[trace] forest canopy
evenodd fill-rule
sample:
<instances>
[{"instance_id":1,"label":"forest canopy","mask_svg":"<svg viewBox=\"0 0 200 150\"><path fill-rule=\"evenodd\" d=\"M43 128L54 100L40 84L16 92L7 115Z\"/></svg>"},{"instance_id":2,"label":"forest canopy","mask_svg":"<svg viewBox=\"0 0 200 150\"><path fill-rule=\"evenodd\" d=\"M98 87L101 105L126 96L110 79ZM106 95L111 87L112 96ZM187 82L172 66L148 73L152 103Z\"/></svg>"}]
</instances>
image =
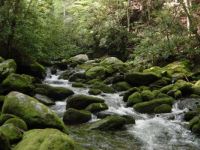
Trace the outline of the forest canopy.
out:
<instances>
[{"instance_id":1,"label":"forest canopy","mask_svg":"<svg viewBox=\"0 0 200 150\"><path fill-rule=\"evenodd\" d=\"M4 54L10 58L15 51L21 51L31 53L34 58L41 59L45 58L52 59L57 59L66 58L79 53L87 53L92 55L92 57L97 57L105 55L110 55L118 57L125 60L128 58L141 58L148 61L155 62L160 59L167 59L176 56L177 54L187 56L190 58L199 54L199 47L200 43L199 32L199 2L187 0L171 1L159 0L42 0L4 0L0 2L0 47Z\"/></svg>"}]
</instances>

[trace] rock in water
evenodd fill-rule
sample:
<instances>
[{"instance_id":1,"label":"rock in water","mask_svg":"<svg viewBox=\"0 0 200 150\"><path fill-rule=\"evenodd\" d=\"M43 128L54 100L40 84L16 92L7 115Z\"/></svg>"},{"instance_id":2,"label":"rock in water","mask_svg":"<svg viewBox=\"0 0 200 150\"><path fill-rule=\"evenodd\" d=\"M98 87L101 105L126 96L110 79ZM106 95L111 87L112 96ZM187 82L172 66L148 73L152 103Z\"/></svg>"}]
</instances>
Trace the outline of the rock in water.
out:
<instances>
[{"instance_id":1,"label":"rock in water","mask_svg":"<svg viewBox=\"0 0 200 150\"><path fill-rule=\"evenodd\" d=\"M89 129L93 130L95 129L107 131L108 130L115 130L120 129L127 123L125 118L124 118L120 116L115 116L115 115L113 116L109 116L103 119L93 123L89 128Z\"/></svg>"},{"instance_id":2,"label":"rock in water","mask_svg":"<svg viewBox=\"0 0 200 150\"><path fill-rule=\"evenodd\" d=\"M80 109L84 109L89 105L93 103L104 103L104 100L100 98L91 96L81 95L75 95L71 97L67 100L67 108L73 108Z\"/></svg>"},{"instance_id":3,"label":"rock in water","mask_svg":"<svg viewBox=\"0 0 200 150\"><path fill-rule=\"evenodd\" d=\"M13 150L84 150L67 135L63 133L58 130L54 129L33 129L35 130L31 130L25 133L21 142L20 142L15 146Z\"/></svg>"},{"instance_id":4,"label":"rock in water","mask_svg":"<svg viewBox=\"0 0 200 150\"><path fill-rule=\"evenodd\" d=\"M73 108L69 108L69 110L68 108L64 114L63 119L63 120L65 124L79 124L88 122L91 118L91 113L88 111L82 110L78 110Z\"/></svg>"},{"instance_id":5,"label":"rock in water","mask_svg":"<svg viewBox=\"0 0 200 150\"><path fill-rule=\"evenodd\" d=\"M5 101L2 109L2 113L6 114L12 114L17 116L23 119L27 124L29 128L44 128L49 127L56 128L62 130L64 130L64 124L56 114L56 113L51 110L46 106L39 102L35 99L27 95L17 92L11 92L6 96Z\"/></svg>"}]
</instances>

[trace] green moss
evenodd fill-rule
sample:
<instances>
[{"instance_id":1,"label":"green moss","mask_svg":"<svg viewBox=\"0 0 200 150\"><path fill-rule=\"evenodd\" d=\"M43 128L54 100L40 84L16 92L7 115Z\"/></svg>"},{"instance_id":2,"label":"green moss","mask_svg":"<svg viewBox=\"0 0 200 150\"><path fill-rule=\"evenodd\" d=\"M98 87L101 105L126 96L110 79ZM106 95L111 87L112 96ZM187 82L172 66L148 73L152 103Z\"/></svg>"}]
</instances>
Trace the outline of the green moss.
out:
<instances>
[{"instance_id":1,"label":"green moss","mask_svg":"<svg viewBox=\"0 0 200 150\"><path fill-rule=\"evenodd\" d=\"M94 67L93 67L86 71L86 77L88 78L95 79L93 78L97 79L95 78L101 79L105 77L106 76L106 72L107 72L105 68L105 67L100 66L96 66Z\"/></svg>"},{"instance_id":2,"label":"green moss","mask_svg":"<svg viewBox=\"0 0 200 150\"><path fill-rule=\"evenodd\" d=\"M0 64L0 78L1 80L8 76L9 74L17 72L16 71L17 67L16 63L13 59L9 59L9 60L4 61L1 63Z\"/></svg>"},{"instance_id":3,"label":"green moss","mask_svg":"<svg viewBox=\"0 0 200 150\"><path fill-rule=\"evenodd\" d=\"M154 99L155 97L154 93L149 90L145 90L141 92L142 100L144 101L148 101Z\"/></svg>"},{"instance_id":4,"label":"green moss","mask_svg":"<svg viewBox=\"0 0 200 150\"><path fill-rule=\"evenodd\" d=\"M0 62L1 64L4 60L4 58L0 57Z\"/></svg>"},{"instance_id":5,"label":"green moss","mask_svg":"<svg viewBox=\"0 0 200 150\"><path fill-rule=\"evenodd\" d=\"M28 128L26 122L25 123L22 119L16 118L11 118L7 120L7 122L6 120L4 124L12 124L20 129L24 130L24 131L28 130Z\"/></svg>"},{"instance_id":6,"label":"green moss","mask_svg":"<svg viewBox=\"0 0 200 150\"><path fill-rule=\"evenodd\" d=\"M73 108L69 108L69 110L68 108L64 114L63 119L63 120L65 124L70 124L68 125L75 124L79 124L88 122L91 118L91 113L89 111L83 110L78 110Z\"/></svg>"},{"instance_id":7,"label":"green moss","mask_svg":"<svg viewBox=\"0 0 200 150\"><path fill-rule=\"evenodd\" d=\"M2 84L4 88L5 88L9 91L15 90L13 91L18 91L26 93L32 92L34 87L33 84L34 78L28 75L22 75L11 73L13 74L11 74L4 80Z\"/></svg>"},{"instance_id":8,"label":"green moss","mask_svg":"<svg viewBox=\"0 0 200 150\"><path fill-rule=\"evenodd\" d=\"M119 82L112 85L114 86L112 86L115 90L120 91L125 91L130 89L131 88L130 84L126 83L128 82L123 81L121 82Z\"/></svg>"},{"instance_id":9,"label":"green moss","mask_svg":"<svg viewBox=\"0 0 200 150\"><path fill-rule=\"evenodd\" d=\"M186 112L184 116L184 118L186 121L190 121L191 120L196 116L198 116L200 114L200 110L199 112L197 111L188 111L190 112Z\"/></svg>"},{"instance_id":10,"label":"green moss","mask_svg":"<svg viewBox=\"0 0 200 150\"><path fill-rule=\"evenodd\" d=\"M0 119L0 125L1 125L9 119L12 118L17 118L17 116L10 114L1 114Z\"/></svg>"},{"instance_id":11,"label":"green moss","mask_svg":"<svg viewBox=\"0 0 200 150\"><path fill-rule=\"evenodd\" d=\"M123 97L123 101L127 102L125 101L127 101L129 96L135 92L139 91L139 88L134 87L132 88L126 92L124 93Z\"/></svg>"},{"instance_id":12,"label":"green moss","mask_svg":"<svg viewBox=\"0 0 200 150\"><path fill-rule=\"evenodd\" d=\"M165 93L165 94L169 92L169 91L174 89L174 85L172 84L165 86L159 90L161 91L159 92Z\"/></svg>"},{"instance_id":13,"label":"green moss","mask_svg":"<svg viewBox=\"0 0 200 150\"><path fill-rule=\"evenodd\" d=\"M58 130L54 129L34 129L36 130L31 130L25 133L21 142L20 142L12 149L15 150L82 150L82 148L76 143L67 135L63 133Z\"/></svg>"},{"instance_id":14,"label":"green moss","mask_svg":"<svg viewBox=\"0 0 200 150\"><path fill-rule=\"evenodd\" d=\"M138 92L136 92L134 93L128 97L127 106L133 106L133 105L138 103L143 102L141 94Z\"/></svg>"},{"instance_id":15,"label":"green moss","mask_svg":"<svg viewBox=\"0 0 200 150\"><path fill-rule=\"evenodd\" d=\"M27 95L17 92L10 92L6 97L3 107L2 112L4 114L12 114L17 116L23 119L27 124L29 128L39 128L50 127L57 128L61 130L64 130L64 124L56 114L56 113L51 110L46 106L39 102L35 99Z\"/></svg>"},{"instance_id":16,"label":"green moss","mask_svg":"<svg viewBox=\"0 0 200 150\"><path fill-rule=\"evenodd\" d=\"M71 97L67 100L67 108L73 108L80 109L84 109L89 105L93 103L104 103L104 100L100 98L92 96L81 95L81 94L79 95L75 95Z\"/></svg>"},{"instance_id":17,"label":"green moss","mask_svg":"<svg viewBox=\"0 0 200 150\"><path fill-rule=\"evenodd\" d=\"M171 106L173 103L174 99L172 98L158 98L160 99L156 99L146 102L144 102L136 104L133 106L135 110L141 113L154 113L154 109L159 106L163 104L167 104Z\"/></svg>"},{"instance_id":18,"label":"green moss","mask_svg":"<svg viewBox=\"0 0 200 150\"><path fill-rule=\"evenodd\" d=\"M96 95L101 94L101 90L97 89L93 89L93 88L89 90L88 93L92 95Z\"/></svg>"},{"instance_id":19,"label":"green moss","mask_svg":"<svg viewBox=\"0 0 200 150\"><path fill-rule=\"evenodd\" d=\"M115 91L113 88L105 84L100 82L98 82L94 83L91 87L91 88L98 89L105 93L114 93Z\"/></svg>"},{"instance_id":20,"label":"green moss","mask_svg":"<svg viewBox=\"0 0 200 150\"><path fill-rule=\"evenodd\" d=\"M7 138L1 130L0 133L0 150L10 150L10 146L11 147L10 145L10 141L9 143L8 136Z\"/></svg>"},{"instance_id":21,"label":"green moss","mask_svg":"<svg viewBox=\"0 0 200 150\"><path fill-rule=\"evenodd\" d=\"M109 109L108 108L108 106L104 103L92 103L94 104L89 104L91 105L87 106L85 110L89 111L93 113L100 112L101 111Z\"/></svg>"},{"instance_id":22,"label":"green moss","mask_svg":"<svg viewBox=\"0 0 200 150\"><path fill-rule=\"evenodd\" d=\"M146 73L134 72L136 73L132 73L126 74L125 79L128 83L134 86L149 85L149 84L154 82L160 79L160 77L153 73Z\"/></svg>"},{"instance_id":23,"label":"green moss","mask_svg":"<svg viewBox=\"0 0 200 150\"><path fill-rule=\"evenodd\" d=\"M36 93L40 94L45 95L53 99L54 100L60 100L65 99L65 98L74 94L74 92L70 89L62 87L55 87L45 84L37 84L36 86L35 93Z\"/></svg>"},{"instance_id":24,"label":"green moss","mask_svg":"<svg viewBox=\"0 0 200 150\"><path fill-rule=\"evenodd\" d=\"M154 109L154 113L170 113L172 108L170 105L166 104L163 104L159 106Z\"/></svg>"},{"instance_id":25,"label":"green moss","mask_svg":"<svg viewBox=\"0 0 200 150\"><path fill-rule=\"evenodd\" d=\"M0 127L0 132L1 132L7 137L10 142L10 143L14 143L19 141L22 137L22 133L21 130L12 124L5 124Z\"/></svg>"},{"instance_id":26,"label":"green moss","mask_svg":"<svg viewBox=\"0 0 200 150\"><path fill-rule=\"evenodd\" d=\"M76 82L72 84L72 87L75 87L82 88L86 86L82 83L80 82Z\"/></svg>"},{"instance_id":27,"label":"green moss","mask_svg":"<svg viewBox=\"0 0 200 150\"><path fill-rule=\"evenodd\" d=\"M96 122L92 123L89 128L89 129L94 130L94 129L107 131L108 130L114 130L121 129L126 123L126 119L122 117L118 116L109 116L105 118Z\"/></svg>"}]
</instances>

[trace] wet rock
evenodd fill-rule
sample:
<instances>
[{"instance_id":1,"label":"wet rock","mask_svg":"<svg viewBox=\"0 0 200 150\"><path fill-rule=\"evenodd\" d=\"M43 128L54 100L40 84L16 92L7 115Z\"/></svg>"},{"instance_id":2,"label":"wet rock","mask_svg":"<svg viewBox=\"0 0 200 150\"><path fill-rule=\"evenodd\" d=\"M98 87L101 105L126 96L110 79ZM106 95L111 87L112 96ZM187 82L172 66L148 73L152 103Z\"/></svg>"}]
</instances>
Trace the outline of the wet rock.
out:
<instances>
[{"instance_id":1,"label":"wet rock","mask_svg":"<svg viewBox=\"0 0 200 150\"><path fill-rule=\"evenodd\" d=\"M37 84L36 86L35 93L36 93L40 94L45 95L53 99L54 100L60 100L64 99L69 96L73 95L74 93L73 91L67 88L61 87L55 87L45 84Z\"/></svg>"},{"instance_id":2,"label":"wet rock","mask_svg":"<svg viewBox=\"0 0 200 150\"><path fill-rule=\"evenodd\" d=\"M130 89L131 87L131 85L124 81L120 82L118 82L112 85L113 88L117 91L125 91Z\"/></svg>"},{"instance_id":3,"label":"wet rock","mask_svg":"<svg viewBox=\"0 0 200 150\"><path fill-rule=\"evenodd\" d=\"M97 95L101 94L101 90L92 88L93 89L91 89L87 92L91 95Z\"/></svg>"},{"instance_id":4,"label":"wet rock","mask_svg":"<svg viewBox=\"0 0 200 150\"><path fill-rule=\"evenodd\" d=\"M125 75L125 80L130 84L134 86L147 85L148 85L160 79L160 77L155 74L151 73L144 73L136 72L134 73L129 73Z\"/></svg>"},{"instance_id":5,"label":"wet rock","mask_svg":"<svg viewBox=\"0 0 200 150\"><path fill-rule=\"evenodd\" d=\"M69 136L63 133L58 130L54 129L33 129L35 130L31 130L25 133L22 140L15 146L13 150L84 150L78 145L80 144L75 143Z\"/></svg>"},{"instance_id":6,"label":"wet rock","mask_svg":"<svg viewBox=\"0 0 200 150\"><path fill-rule=\"evenodd\" d=\"M3 150L10 150L10 144L8 138L9 137L5 137L7 136L2 132L0 130L0 149Z\"/></svg>"},{"instance_id":7,"label":"wet rock","mask_svg":"<svg viewBox=\"0 0 200 150\"><path fill-rule=\"evenodd\" d=\"M127 101L129 96L135 92L139 91L139 89L135 87L132 88L128 90L128 91L124 93L123 97L123 101L127 102L125 101Z\"/></svg>"},{"instance_id":8,"label":"wet rock","mask_svg":"<svg viewBox=\"0 0 200 150\"><path fill-rule=\"evenodd\" d=\"M72 83L72 87L82 88L86 87L84 86L86 85L80 82L74 82L76 83Z\"/></svg>"},{"instance_id":9,"label":"wet rock","mask_svg":"<svg viewBox=\"0 0 200 150\"><path fill-rule=\"evenodd\" d=\"M54 105L55 103L55 102L51 100L51 99L44 95L36 94L34 97L40 102L48 106Z\"/></svg>"},{"instance_id":10,"label":"wet rock","mask_svg":"<svg viewBox=\"0 0 200 150\"><path fill-rule=\"evenodd\" d=\"M173 108L169 105L167 104L163 104L157 107L155 107L154 112L155 113L170 113L172 109Z\"/></svg>"},{"instance_id":11,"label":"wet rock","mask_svg":"<svg viewBox=\"0 0 200 150\"><path fill-rule=\"evenodd\" d=\"M83 73L75 73L69 76L69 81L77 82L83 80L87 79L86 78L86 75Z\"/></svg>"},{"instance_id":12,"label":"wet rock","mask_svg":"<svg viewBox=\"0 0 200 150\"><path fill-rule=\"evenodd\" d=\"M94 67L93 67L86 71L86 73L85 73L87 78L91 79L95 79L93 78L98 79L102 79L106 77L107 71L105 67L100 66L96 66Z\"/></svg>"},{"instance_id":13,"label":"wet rock","mask_svg":"<svg viewBox=\"0 0 200 150\"><path fill-rule=\"evenodd\" d=\"M7 137L11 144L14 143L18 142L20 139L21 141L21 139L23 135L21 130L12 124L11 123L9 124L5 124L0 127L0 133L2 133Z\"/></svg>"},{"instance_id":14,"label":"wet rock","mask_svg":"<svg viewBox=\"0 0 200 150\"><path fill-rule=\"evenodd\" d=\"M92 123L89 128L91 130L96 130L94 129L99 130L107 131L112 130L117 130L123 128L126 123L126 119L122 117L118 116L109 116L105 118L96 122Z\"/></svg>"},{"instance_id":15,"label":"wet rock","mask_svg":"<svg viewBox=\"0 0 200 150\"><path fill-rule=\"evenodd\" d=\"M8 76L7 77L2 83L2 86L6 89L7 93L9 91L17 91L25 93L32 93L34 88L33 82L35 81L34 77L28 75L22 74L23 75L17 74L15 74L13 73Z\"/></svg>"},{"instance_id":16,"label":"wet rock","mask_svg":"<svg viewBox=\"0 0 200 150\"><path fill-rule=\"evenodd\" d=\"M16 62L12 59L11 59L4 61L0 63L0 80L2 80L12 73L15 73L17 68Z\"/></svg>"},{"instance_id":17,"label":"wet rock","mask_svg":"<svg viewBox=\"0 0 200 150\"><path fill-rule=\"evenodd\" d=\"M149 90L145 90L141 92L141 96L143 101L148 101L154 99L155 97L154 93Z\"/></svg>"},{"instance_id":18,"label":"wet rock","mask_svg":"<svg viewBox=\"0 0 200 150\"><path fill-rule=\"evenodd\" d=\"M1 114L0 117L0 125L1 125L5 122L11 118L19 118L17 116L10 114Z\"/></svg>"},{"instance_id":19,"label":"wet rock","mask_svg":"<svg viewBox=\"0 0 200 150\"><path fill-rule=\"evenodd\" d=\"M167 104L171 106L172 106L174 99L172 98L158 98L160 99L156 99L146 102L139 103L134 105L133 108L137 111L141 113L155 113L155 108L163 104Z\"/></svg>"},{"instance_id":20,"label":"wet rock","mask_svg":"<svg viewBox=\"0 0 200 150\"><path fill-rule=\"evenodd\" d=\"M191 121L190 119L189 126L192 131L193 132L197 134L200 134L200 116L198 116L194 117Z\"/></svg>"},{"instance_id":21,"label":"wet rock","mask_svg":"<svg viewBox=\"0 0 200 150\"><path fill-rule=\"evenodd\" d=\"M91 88L96 89L98 89L105 93L114 93L115 91L113 88L101 82L95 82L92 86L91 84Z\"/></svg>"},{"instance_id":22,"label":"wet rock","mask_svg":"<svg viewBox=\"0 0 200 150\"><path fill-rule=\"evenodd\" d=\"M2 113L5 114L12 114L17 116L23 119L27 124L29 128L42 128L49 127L56 128L62 130L66 129L65 128L62 121L60 119L56 114L56 113L51 110L46 106L39 102L35 99L27 95L17 92L10 92L6 97L2 110Z\"/></svg>"},{"instance_id":23,"label":"wet rock","mask_svg":"<svg viewBox=\"0 0 200 150\"><path fill-rule=\"evenodd\" d=\"M127 106L130 107L138 103L139 103L143 102L141 94L138 92L136 92L134 93L128 97Z\"/></svg>"},{"instance_id":24,"label":"wet rock","mask_svg":"<svg viewBox=\"0 0 200 150\"><path fill-rule=\"evenodd\" d=\"M26 122L23 122L25 121L19 118L14 117L16 118L11 118L4 122L4 124L12 124L16 127L24 131L27 131L28 129Z\"/></svg>"},{"instance_id":25,"label":"wet rock","mask_svg":"<svg viewBox=\"0 0 200 150\"><path fill-rule=\"evenodd\" d=\"M89 104L91 105L87 106L85 110L86 110L92 113L95 113L109 109L108 108L108 106L104 103L92 103L94 104Z\"/></svg>"},{"instance_id":26,"label":"wet rock","mask_svg":"<svg viewBox=\"0 0 200 150\"><path fill-rule=\"evenodd\" d=\"M74 66L75 65L81 64L89 60L88 56L85 54L81 54L77 55L73 57L71 57L68 61L70 64Z\"/></svg>"},{"instance_id":27,"label":"wet rock","mask_svg":"<svg viewBox=\"0 0 200 150\"><path fill-rule=\"evenodd\" d=\"M91 121L91 113L89 111L83 110L78 110L73 108L69 108L69 110L68 108L64 114L63 119L64 123L69 125L78 124L85 123L89 121L90 119Z\"/></svg>"},{"instance_id":28,"label":"wet rock","mask_svg":"<svg viewBox=\"0 0 200 150\"><path fill-rule=\"evenodd\" d=\"M84 109L89 105L93 103L104 103L104 100L100 98L91 96L81 95L81 94L79 95L73 95L72 97L68 98L67 103L67 108L83 109Z\"/></svg>"}]
</instances>

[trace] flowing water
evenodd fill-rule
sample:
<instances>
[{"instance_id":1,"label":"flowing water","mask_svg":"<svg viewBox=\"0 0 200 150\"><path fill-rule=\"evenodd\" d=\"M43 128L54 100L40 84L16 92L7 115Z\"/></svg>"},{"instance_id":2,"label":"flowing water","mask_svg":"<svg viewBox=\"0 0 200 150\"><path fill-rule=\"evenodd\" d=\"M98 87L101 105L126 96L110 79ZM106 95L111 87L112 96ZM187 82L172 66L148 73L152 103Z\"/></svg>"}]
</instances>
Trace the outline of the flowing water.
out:
<instances>
[{"instance_id":1,"label":"flowing water","mask_svg":"<svg viewBox=\"0 0 200 150\"><path fill-rule=\"evenodd\" d=\"M183 121L183 112L188 111L187 108L178 108L179 101L173 105L173 109L171 113L164 114L154 115L141 114L134 111L133 108L126 108L121 96L119 95L122 93L108 94L104 93L98 96L104 99L109 108L106 112L113 113L121 115L128 115L133 116L136 120L136 124L127 126L126 131L110 132L106 133L101 131L90 131L90 132L82 130L80 126L75 128L71 127L74 131L72 136L78 141L82 142L89 150L92 146L96 150L159 150L200 150L200 139L190 132L187 128L187 123ZM55 75L51 75L48 70L48 74L44 82L53 86L65 87L69 88L73 90L75 94L83 94L88 95L88 88L76 88L72 87L72 83L67 80L58 79L61 72L59 72ZM56 102L56 105L52 106L52 109L56 111L61 117L66 109L66 101L60 101ZM91 121L95 121L98 119L94 115ZM77 137L76 132L78 135Z\"/></svg>"}]
</instances>

